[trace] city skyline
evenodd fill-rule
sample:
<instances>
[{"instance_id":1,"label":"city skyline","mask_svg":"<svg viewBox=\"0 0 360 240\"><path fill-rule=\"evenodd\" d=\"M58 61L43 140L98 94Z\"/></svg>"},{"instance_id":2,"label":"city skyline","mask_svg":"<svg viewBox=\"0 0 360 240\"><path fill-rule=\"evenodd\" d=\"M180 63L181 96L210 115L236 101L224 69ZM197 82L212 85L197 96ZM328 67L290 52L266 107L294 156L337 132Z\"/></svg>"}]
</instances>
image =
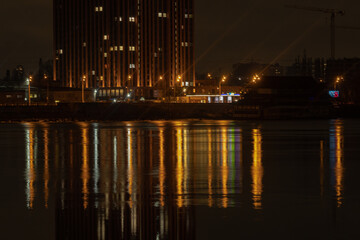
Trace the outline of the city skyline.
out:
<instances>
[{"instance_id":1,"label":"city skyline","mask_svg":"<svg viewBox=\"0 0 360 240\"><path fill-rule=\"evenodd\" d=\"M330 28L329 30L330 16L314 12L285 8L283 4L295 4L297 2L281 0L269 2L260 0L255 2L245 1L227 1L217 2L198 0L195 3L195 41L197 68L197 72L214 71L220 68L229 68L234 63L244 61L255 60L261 62L269 62L276 61L285 64L293 60L296 55L302 54L303 50L307 49L308 55L315 57L330 57ZM17 0L17 1L6 2L1 10L1 18L3 33L3 37L0 41L0 49L3 54L0 64L0 75L4 77L6 69L11 69L22 63L27 71L33 71L37 68L38 58L48 59L52 58L52 6L51 1L44 0L28 1ZM315 3L307 1L300 5L340 9L345 11L345 16L337 18L337 24L343 26L358 27L360 18L356 13L356 7L359 3L354 0L340 1L328 1L320 0ZM360 31L348 29L337 29L337 57L355 57L360 56L360 51L356 48L360 35Z\"/></svg>"}]
</instances>

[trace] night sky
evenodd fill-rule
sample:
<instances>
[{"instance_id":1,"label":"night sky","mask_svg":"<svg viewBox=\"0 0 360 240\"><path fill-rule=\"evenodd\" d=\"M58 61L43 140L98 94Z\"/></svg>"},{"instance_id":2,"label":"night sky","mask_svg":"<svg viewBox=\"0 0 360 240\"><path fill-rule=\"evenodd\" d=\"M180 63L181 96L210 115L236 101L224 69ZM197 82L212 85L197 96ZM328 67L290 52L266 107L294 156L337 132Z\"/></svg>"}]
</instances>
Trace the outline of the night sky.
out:
<instances>
[{"instance_id":1,"label":"night sky","mask_svg":"<svg viewBox=\"0 0 360 240\"><path fill-rule=\"evenodd\" d=\"M196 44L197 72L224 72L231 68L232 63L252 60L265 63L274 62L279 62L286 65L291 63L297 55L302 54L305 48L309 57L330 57L330 15L315 12L285 8L283 4L298 4L298 5L340 9L346 12L345 16L337 18L337 25L345 26L360 27L360 0L305 0L301 1L289 0L195 0L196 10ZM2 0L0 10L0 27L1 31L0 46L0 77L4 76L6 69L13 68L18 64L24 65L26 70L30 71L36 68L39 58L52 59L52 0ZM337 29L337 43L336 57L360 57L360 30Z\"/></svg>"}]
</instances>

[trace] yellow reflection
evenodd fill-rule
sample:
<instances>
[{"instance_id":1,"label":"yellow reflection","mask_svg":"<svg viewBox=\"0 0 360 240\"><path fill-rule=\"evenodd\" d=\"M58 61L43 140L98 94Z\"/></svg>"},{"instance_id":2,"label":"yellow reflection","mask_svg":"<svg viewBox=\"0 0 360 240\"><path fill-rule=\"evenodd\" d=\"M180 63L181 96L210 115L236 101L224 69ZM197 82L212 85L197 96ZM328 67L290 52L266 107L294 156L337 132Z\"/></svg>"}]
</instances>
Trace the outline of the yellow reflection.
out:
<instances>
[{"instance_id":1,"label":"yellow reflection","mask_svg":"<svg viewBox=\"0 0 360 240\"><path fill-rule=\"evenodd\" d=\"M164 130L162 129L160 129L159 136L160 136L159 151L160 164L159 168L159 172L160 190L160 203L162 207L165 205L164 199L165 193L165 187L166 171L164 161L164 153L165 155L164 148Z\"/></svg>"},{"instance_id":2,"label":"yellow reflection","mask_svg":"<svg viewBox=\"0 0 360 240\"><path fill-rule=\"evenodd\" d=\"M211 207L213 206L213 190L212 181L213 177L212 166L212 134L211 129L208 129L208 195L209 193L208 202L208 206Z\"/></svg>"},{"instance_id":3,"label":"yellow reflection","mask_svg":"<svg viewBox=\"0 0 360 240\"><path fill-rule=\"evenodd\" d=\"M182 162L183 158L183 146L182 131L181 129L177 129L176 132L177 148L176 153L177 163L176 168L177 188L177 201L178 207L183 207L184 203L183 194L183 188L182 186L184 177L183 173L184 171Z\"/></svg>"},{"instance_id":4,"label":"yellow reflection","mask_svg":"<svg viewBox=\"0 0 360 240\"><path fill-rule=\"evenodd\" d=\"M128 129L127 134L127 140L128 146L127 144L128 160L128 192L130 197L129 201L129 205L131 209L133 206L133 180L134 182L133 175L133 156L132 147L133 141L131 131L131 129Z\"/></svg>"},{"instance_id":5,"label":"yellow reflection","mask_svg":"<svg viewBox=\"0 0 360 240\"><path fill-rule=\"evenodd\" d=\"M28 209L33 209L33 207L35 196L35 191L34 184L36 177L36 173L34 159L34 128L32 124L27 125L26 134L26 180L27 184L26 191L27 205Z\"/></svg>"},{"instance_id":6,"label":"yellow reflection","mask_svg":"<svg viewBox=\"0 0 360 240\"><path fill-rule=\"evenodd\" d=\"M252 133L253 135L253 163L251 169L252 179L253 183L252 183L253 205L254 209L258 210L262 209L262 200L263 186L262 181L264 172L262 164L262 138L260 129L253 129Z\"/></svg>"},{"instance_id":7,"label":"yellow reflection","mask_svg":"<svg viewBox=\"0 0 360 240\"><path fill-rule=\"evenodd\" d=\"M48 208L49 191L49 187L48 186L50 176L49 171L49 131L47 127L45 125L44 132L44 195L45 207Z\"/></svg>"},{"instance_id":8,"label":"yellow reflection","mask_svg":"<svg viewBox=\"0 0 360 240\"><path fill-rule=\"evenodd\" d=\"M342 203L343 181L344 169L342 160L343 156L343 129L341 121L336 121L335 124L335 128L336 148L336 162L334 172L335 170L335 176L336 180L335 187L337 202L337 207L341 207Z\"/></svg>"},{"instance_id":9,"label":"yellow reflection","mask_svg":"<svg viewBox=\"0 0 360 240\"><path fill-rule=\"evenodd\" d=\"M227 129L225 128L224 127L221 131L222 147L221 152L222 150L222 166L221 170L222 178L222 195L223 193L222 202L222 207L227 208L228 206L228 188L227 184L228 180L228 176L229 172L227 159L228 157L228 150L227 146L228 142L227 135Z\"/></svg>"},{"instance_id":10,"label":"yellow reflection","mask_svg":"<svg viewBox=\"0 0 360 240\"><path fill-rule=\"evenodd\" d=\"M82 176L83 185L82 189L83 197L83 206L85 210L88 206L89 188L90 172L88 160L88 125L84 124L80 126L83 128L81 129L82 133L82 140L83 150L82 157L83 155L82 170Z\"/></svg>"}]
</instances>

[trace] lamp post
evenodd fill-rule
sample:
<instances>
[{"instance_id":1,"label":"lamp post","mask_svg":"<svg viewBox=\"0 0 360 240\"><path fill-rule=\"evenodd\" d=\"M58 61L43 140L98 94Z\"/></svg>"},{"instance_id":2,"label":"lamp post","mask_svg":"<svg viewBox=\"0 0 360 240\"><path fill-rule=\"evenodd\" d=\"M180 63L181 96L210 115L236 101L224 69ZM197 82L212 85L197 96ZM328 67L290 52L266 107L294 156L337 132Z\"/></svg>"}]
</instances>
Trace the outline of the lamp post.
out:
<instances>
[{"instance_id":1,"label":"lamp post","mask_svg":"<svg viewBox=\"0 0 360 240\"><path fill-rule=\"evenodd\" d=\"M223 94L222 93L221 89L222 85L222 82L223 84L226 80L226 76L223 76L219 83L219 95Z\"/></svg>"},{"instance_id":2,"label":"lamp post","mask_svg":"<svg viewBox=\"0 0 360 240\"><path fill-rule=\"evenodd\" d=\"M334 90L337 90L337 85L343 80L344 80L343 76L338 76L335 81L334 84Z\"/></svg>"},{"instance_id":3,"label":"lamp post","mask_svg":"<svg viewBox=\"0 0 360 240\"><path fill-rule=\"evenodd\" d=\"M182 84L181 85L182 79L181 75L178 75L175 85L174 92L174 93L175 98L177 96L176 91L177 93L176 89L177 91L177 83L180 83L180 88Z\"/></svg>"},{"instance_id":4,"label":"lamp post","mask_svg":"<svg viewBox=\"0 0 360 240\"><path fill-rule=\"evenodd\" d=\"M31 103L31 86L32 76L30 75L28 79L28 104L30 107Z\"/></svg>"},{"instance_id":5,"label":"lamp post","mask_svg":"<svg viewBox=\"0 0 360 240\"><path fill-rule=\"evenodd\" d=\"M46 101L48 105L49 102L49 85L48 78L47 74L44 74L44 79L46 82L47 86L47 90Z\"/></svg>"},{"instance_id":6,"label":"lamp post","mask_svg":"<svg viewBox=\"0 0 360 240\"><path fill-rule=\"evenodd\" d=\"M84 91L84 87L86 79L86 78L85 74L82 78L81 83L82 81L82 103L86 102L85 101Z\"/></svg>"}]
</instances>

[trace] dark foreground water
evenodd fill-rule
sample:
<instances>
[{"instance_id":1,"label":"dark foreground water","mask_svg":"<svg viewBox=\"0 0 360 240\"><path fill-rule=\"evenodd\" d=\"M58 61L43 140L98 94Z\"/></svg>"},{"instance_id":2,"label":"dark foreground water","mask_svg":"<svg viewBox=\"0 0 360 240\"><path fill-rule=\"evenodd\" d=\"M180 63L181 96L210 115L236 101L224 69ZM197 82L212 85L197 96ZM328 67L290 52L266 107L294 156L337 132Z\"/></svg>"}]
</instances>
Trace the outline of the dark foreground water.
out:
<instances>
[{"instance_id":1,"label":"dark foreground water","mask_svg":"<svg viewBox=\"0 0 360 240\"><path fill-rule=\"evenodd\" d=\"M317 121L275 121L259 122L199 121L103 123L42 123L0 124L0 239L184 239L360 239L360 120L322 120Z\"/></svg>"}]
</instances>

